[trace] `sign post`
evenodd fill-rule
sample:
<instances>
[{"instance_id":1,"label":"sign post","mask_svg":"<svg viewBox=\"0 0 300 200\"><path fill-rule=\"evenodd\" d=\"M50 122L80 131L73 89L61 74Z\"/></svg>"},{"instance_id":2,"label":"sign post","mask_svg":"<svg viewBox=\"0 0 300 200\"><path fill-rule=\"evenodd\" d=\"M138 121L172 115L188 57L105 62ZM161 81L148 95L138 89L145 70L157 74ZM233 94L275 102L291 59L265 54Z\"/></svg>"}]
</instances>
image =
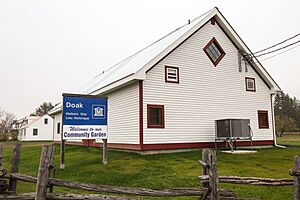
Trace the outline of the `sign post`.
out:
<instances>
[{"instance_id":1,"label":"sign post","mask_svg":"<svg viewBox=\"0 0 300 200\"><path fill-rule=\"evenodd\" d=\"M63 137L61 137L61 142L60 157L60 169L64 169L64 164L65 150L65 140L63 140ZM62 134L60 135L62 136Z\"/></svg>"},{"instance_id":2,"label":"sign post","mask_svg":"<svg viewBox=\"0 0 300 200\"><path fill-rule=\"evenodd\" d=\"M107 102L107 98L99 98L95 96L89 95L63 94L63 106L62 123L63 125L61 139L61 151L60 168L63 169L64 167L64 152L65 146L64 144L66 140L75 139L80 139L78 140L87 139L103 139L103 163L107 165Z\"/></svg>"},{"instance_id":3,"label":"sign post","mask_svg":"<svg viewBox=\"0 0 300 200\"><path fill-rule=\"evenodd\" d=\"M107 139L102 139L103 143L103 164L106 165L107 163Z\"/></svg>"}]
</instances>

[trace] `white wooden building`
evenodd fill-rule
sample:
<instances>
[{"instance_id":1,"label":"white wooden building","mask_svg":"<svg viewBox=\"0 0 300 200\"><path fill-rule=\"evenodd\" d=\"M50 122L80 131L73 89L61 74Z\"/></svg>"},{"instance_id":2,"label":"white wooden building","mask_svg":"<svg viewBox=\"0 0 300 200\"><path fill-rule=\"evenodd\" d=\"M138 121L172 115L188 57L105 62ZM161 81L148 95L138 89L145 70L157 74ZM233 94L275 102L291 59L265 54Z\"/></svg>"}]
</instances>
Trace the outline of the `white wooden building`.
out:
<instances>
[{"instance_id":1,"label":"white wooden building","mask_svg":"<svg viewBox=\"0 0 300 200\"><path fill-rule=\"evenodd\" d=\"M215 8L158 40L142 50L119 63L95 78L87 87L85 94L95 95L108 98L108 147L143 151L150 150L176 149L210 147L214 145L215 137L215 120L229 118L250 119L251 127L253 131L253 145L273 145L275 140L274 131L274 122L272 102L272 97L280 88L251 52L243 41L217 8ZM54 120L57 125L56 118L61 119L61 112L58 105L55 112ZM237 145L249 145L249 141L241 141ZM55 134L55 138L60 138L59 134Z\"/></svg>"},{"instance_id":2,"label":"white wooden building","mask_svg":"<svg viewBox=\"0 0 300 200\"><path fill-rule=\"evenodd\" d=\"M49 113L50 117L51 115L53 119L53 141L61 141L61 135L62 121L61 123L62 119L62 116L61 103L58 103Z\"/></svg>"},{"instance_id":3,"label":"white wooden building","mask_svg":"<svg viewBox=\"0 0 300 200\"><path fill-rule=\"evenodd\" d=\"M53 131L52 135L54 143L55 142L60 142L61 140L62 121L62 116L61 103L58 103L49 113L49 114L53 119ZM82 144L82 140L77 140L72 139L74 140L68 140L69 145L71 143L80 145ZM93 141L92 145L96 144Z\"/></svg>"},{"instance_id":4,"label":"white wooden building","mask_svg":"<svg viewBox=\"0 0 300 200\"><path fill-rule=\"evenodd\" d=\"M53 141L53 120L49 115L45 115L43 116L29 116L22 119L18 120L18 140L23 141Z\"/></svg>"}]
</instances>

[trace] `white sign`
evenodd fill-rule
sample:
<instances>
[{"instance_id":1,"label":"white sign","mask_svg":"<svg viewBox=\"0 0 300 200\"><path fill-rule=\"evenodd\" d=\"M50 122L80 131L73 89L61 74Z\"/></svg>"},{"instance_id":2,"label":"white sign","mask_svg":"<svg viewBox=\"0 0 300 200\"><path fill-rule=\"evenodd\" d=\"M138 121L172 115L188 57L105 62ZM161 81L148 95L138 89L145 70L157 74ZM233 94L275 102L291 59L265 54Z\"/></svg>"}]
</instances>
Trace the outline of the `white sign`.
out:
<instances>
[{"instance_id":1,"label":"white sign","mask_svg":"<svg viewBox=\"0 0 300 200\"><path fill-rule=\"evenodd\" d=\"M107 126L103 126L95 125L94 126L88 125L64 125L63 130L63 138L64 140L75 139L106 139L107 137Z\"/></svg>"}]
</instances>

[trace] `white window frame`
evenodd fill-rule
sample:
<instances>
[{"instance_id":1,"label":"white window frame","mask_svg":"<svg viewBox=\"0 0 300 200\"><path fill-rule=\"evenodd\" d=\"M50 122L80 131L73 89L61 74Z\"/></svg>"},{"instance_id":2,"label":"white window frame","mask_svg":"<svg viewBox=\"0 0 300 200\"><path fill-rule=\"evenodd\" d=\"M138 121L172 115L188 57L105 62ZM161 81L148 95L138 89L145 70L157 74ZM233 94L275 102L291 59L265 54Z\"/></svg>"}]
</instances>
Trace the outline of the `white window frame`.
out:
<instances>
[{"instance_id":1,"label":"white window frame","mask_svg":"<svg viewBox=\"0 0 300 200\"><path fill-rule=\"evenodd\" d=\"M247 77L245 77L246 91L249 91L256 92L256 89L255 78ZM253 83L253 88L250 88L249 85L249 81L252 81Z\"/></svg>"},{"instance_id":2,"label":"white window frame","mask_svg":"<svg viewBox=\"0 0 300 200\"><path fill-rule=\"evenodd\" d=\"M165 66L165 82L174 83L179 83L179 69L178 67L170 66ZM171 73L173 74L170 74ZM173 75L174 74L176 75Z\"/></svg>"}]
</instances>

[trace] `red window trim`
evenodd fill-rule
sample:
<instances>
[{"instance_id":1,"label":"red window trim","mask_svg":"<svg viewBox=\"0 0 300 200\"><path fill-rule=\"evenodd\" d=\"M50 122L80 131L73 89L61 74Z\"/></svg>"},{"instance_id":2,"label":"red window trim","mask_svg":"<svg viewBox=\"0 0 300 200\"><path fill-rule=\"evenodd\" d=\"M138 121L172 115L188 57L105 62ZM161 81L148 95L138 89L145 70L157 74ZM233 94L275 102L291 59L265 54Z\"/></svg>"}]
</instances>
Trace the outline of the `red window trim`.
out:
<instances>
[{"instance_id":1,"label":"red window trim","mask_svg":"<svg viewBox=\"0 0 300 200\"><path fill-rule=\"evenodd\" d=\"M268 111L264 110L258 110L258 121L259 129L269 129L269 122ZM260 124L260 120L261 114L266 114L267 119L266 122L267 122L266 126L262 126L264 125Z\"/></svg>"},{"instance_id":2,"label":"red window trim","mask_svg":"<svg viewBox=\"0 0 300 200\"><path fill-rule=\"evenodd\" d=\"M203 50L208 57L214 65L216 67L221 60L226 54L222 47L221 46L218 42L214 36L210 41L203 49ZM217 47L218 47L221 52L221 56L214 62L211 57L206 50L207 50L207 48L213 43L215 43Z\"/></svg>"},{"instance_id":3,"label":"red window trim","mask_svg":"<svg viewBox=\"0 0 300 200\"><path fill-rule=\"evenodd\" d=\"M164 111L164 105L158 105L148 104L147 107L147 128L165 128ZM162 124L160 125L151 125L150 122L150 108L158 108L162 109Z\"/></svg>"},{"instance_id":4,"label":"red window trim","mask_svg":"<svg viewBox=\"0 0 300 200\"><path fill-rule=\"evenodd\" d=\"M246 86L246 91L256 92L256 87L255 78L247 77L245 77L245 86L246 84L245 88ZM254 89L253 90L248 88L247 81L249 79L254 81Z\"/></svg>"},{"instance_id":5,"label":"red window trim","mask_svg":"<svg viewBox=\"0 0 300 200\"><path fill-rule=\"evenodd\" d=\"M179 83L179 67L169 66L165 66L165 82L172 83ZM167 69L169 68L178 70L177 71L177 81L174 81L168 80L167 75Z\"/></svg>"}]
</instances>

